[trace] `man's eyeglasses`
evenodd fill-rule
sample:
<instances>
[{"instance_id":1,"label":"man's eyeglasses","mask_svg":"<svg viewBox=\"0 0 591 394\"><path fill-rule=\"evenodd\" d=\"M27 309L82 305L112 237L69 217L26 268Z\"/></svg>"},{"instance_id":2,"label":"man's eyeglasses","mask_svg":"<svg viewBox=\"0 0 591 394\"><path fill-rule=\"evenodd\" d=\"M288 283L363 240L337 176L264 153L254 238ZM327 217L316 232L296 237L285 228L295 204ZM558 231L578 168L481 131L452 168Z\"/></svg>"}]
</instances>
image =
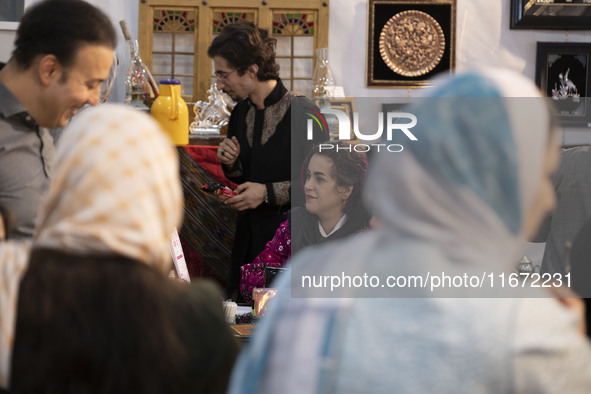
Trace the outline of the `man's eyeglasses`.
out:
<instances>
[{"instance_id":1,"label":"man's eyeglasses","mask_svg":"<svg viewBox=\"0 0 591 394\"><path fill-rule=\"evenodd\" d=\"M217 71L214 73L217 79L223 81L227 80L228 76L238 70L234 70L227 72L221 71Z\"/></svg>"}]
</instances>

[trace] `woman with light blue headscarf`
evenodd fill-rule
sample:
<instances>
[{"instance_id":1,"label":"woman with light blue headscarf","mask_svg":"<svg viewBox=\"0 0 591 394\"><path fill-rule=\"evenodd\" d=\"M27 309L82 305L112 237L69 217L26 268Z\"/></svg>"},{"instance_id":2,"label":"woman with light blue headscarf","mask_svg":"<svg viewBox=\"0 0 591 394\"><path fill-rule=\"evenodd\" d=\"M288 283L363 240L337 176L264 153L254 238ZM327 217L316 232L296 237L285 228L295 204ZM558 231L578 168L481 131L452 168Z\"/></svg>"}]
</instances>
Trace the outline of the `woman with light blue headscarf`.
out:
<instances>
[{"instance_id":1,"label":"woman with light blue headscarf","mask_svg":"<svg viewBox=\"0 0 591 394\"><path fill-rule=\"evenodd\" d=\"M527 238L535 232L543 216L554 206L555 198L550 178L558 162L558 146L551 109L532 82L513 72L498 69L463 73L440 83L430 96L407 109L417 117L417 124L412 130L418 141L404 141L403 153L378 153L370 168L366 196L382 227L349 240L304 251L291 262L291 272L278 280L278 295L258 326L252 342L240 358L231 383L230 393L511 393L591 393L591 347L580 331L580 314L545 290L512 276ZM448 285L440 280L450 277Z\"/></svg>"}]
</instances>

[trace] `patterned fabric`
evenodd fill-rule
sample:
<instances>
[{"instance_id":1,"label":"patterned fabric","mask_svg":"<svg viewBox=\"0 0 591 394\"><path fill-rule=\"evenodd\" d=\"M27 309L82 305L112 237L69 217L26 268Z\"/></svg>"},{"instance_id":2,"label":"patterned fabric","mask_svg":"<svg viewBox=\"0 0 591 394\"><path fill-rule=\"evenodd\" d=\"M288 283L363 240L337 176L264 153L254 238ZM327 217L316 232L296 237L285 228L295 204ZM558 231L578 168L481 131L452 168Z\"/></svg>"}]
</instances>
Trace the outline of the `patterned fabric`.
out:
<instances>
[{"instance_id":1,"label":"patterned fabric","mask_svg":"<svg viewBox=\"0 0 591 394\"><path fill-rule=\"evenodd\" d=\"M10 375L10 367L11 353L13 346L19 286L21 279L25 273L30 251L30 241L19 242L13 241L0 242L0 388L8 388L8 379Z\"/></svg>"},{"instance_id":2,"label":"patterned fabric","mask_svg":"<svg viewBox=\"0 0 591 394\"><path fill-rule=\"evenodd\" d=\"M41 208L39 220L34 239L35 246L74 252L114 253L147 263L167 274L170 269L171 261L169 246L171 232L181 224L183 202L180 185L177 155L169 140L157 124L146 114L123 106L106 104L83 111L67 126L61 138L56 154L55 170L48 197Z\"/></svg>"},{"instance_id":3,"label":"patterned fabric","mask_svg":"<svg viewBox=\"0 0 591 394\"><path fill-rule=\"evenodd\" d=\"M200 145L188 145L183 147L183 150L186 151L197 165L193 166L200 171L205 171L206 174L214 178L215 182L220 183L234 190L237 186L236 184L228 180L224 174L219 161L216 156L218 147L217 145L208 146Z\"/></svg>"},{"instance_id":4,"label":"patterned fabric","mask_svg":"<svg viewBox=\"0 0 591 394\"><path fill-rule=\"evenodd\" d=\"M252 263L246 264L241 267L241 275L240 290L245 302L252 303L252 290L255 288L262 288L265 284L265 267L273 267L277 268L283 266L291 254L291 238L289 221L285 220L278 228L272 240L268 242L265 248Z\"/></svg>"},{"instance_id":5,"label":"patterned fabric","mask_svg":"<svg viewBox=\"0 0 591 394\"><path fill-rule=\"evenodd\" d=\"M290 198L291 184L290 182L274 182L272 186L273 195L276 202L280 203L285 201L289 201Z\"/></svg>"},{"instance_id":6,"label":"patterned fabric","mask_svg":"<svg viewBox=\"0 0 591 394\"><path fill-rule=\"evenodd\" d=\"M265 281L265 266L272 267L283 267L288 259L294 254L307 247L316 244L346 237L369 228L369 214L360 201L359 205L352 210L349 215L343 216L344 220L339 228L335 227L330 235L326 236L321 234L317 216L310 213L303 207L297 207L290 210L287 221L281 223L272 240L268 242L264 250L258 255L254 261L241 267L241 275L240 292L247 303L252 301L252 290L256 287L264 287Z\"/></svg>"},{"instance_id":7,"label":"patterned fabric","mask_svg":"<svg viewBox=\"0 0 591 394\"><path fill-rule=\"evenodd\" d=\"M182 185L185 201L185 213L183 225L179 234L182 240L188 267L191 276L210 277L214 278L223 285L230 266L230 254L234 237L236 221L236 212L212 196L201 191L201 186L217 181L222 181L229 186L234 185L226 179L215 178L207 171L202 168L185 149L179 148L180 169Z\"/></svg>"},{"instance_id":8,"label":"patterned fabric","mask_svg":"<svg viewBox=\"0 0 591 394\"><path fill-rule=\"evenodd\" d=\"M280 100L273 104L264 114L263 130L261 136L261 143L263 146L276 131L276 126L279 121L284 118L291 104L291 100L294 95L292 92L286 92ZM247 128L246 135L248 142L252 148L253 145L256 108L253 104L249 109L246 116L246 122Z\"/></svg>"}]
</instances>

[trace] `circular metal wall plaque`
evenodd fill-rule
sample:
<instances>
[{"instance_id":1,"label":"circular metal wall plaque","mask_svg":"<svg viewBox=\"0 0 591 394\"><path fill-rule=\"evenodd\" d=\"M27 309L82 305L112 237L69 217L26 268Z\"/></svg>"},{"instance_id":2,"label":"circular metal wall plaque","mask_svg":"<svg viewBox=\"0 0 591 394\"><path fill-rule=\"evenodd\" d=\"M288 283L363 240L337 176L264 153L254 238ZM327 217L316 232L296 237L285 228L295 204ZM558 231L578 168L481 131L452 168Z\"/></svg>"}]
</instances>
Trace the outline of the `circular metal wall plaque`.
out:
<instances>
[{"instance_id":1,"label":"circular metal wall plaque","mask_svg":"<svg viewBox=\"0 0 591 394\"><path fill-rule=\"evenodd\" d=\"M390 18L381 31L379 41L379 48L382 59L391 70L406 77L414 77L426 74L436 67L440 62L445 50L445 38L442 28L436 20L425 12L414 10L408 10L399 13Z\"/></svg>"}]
</instances>

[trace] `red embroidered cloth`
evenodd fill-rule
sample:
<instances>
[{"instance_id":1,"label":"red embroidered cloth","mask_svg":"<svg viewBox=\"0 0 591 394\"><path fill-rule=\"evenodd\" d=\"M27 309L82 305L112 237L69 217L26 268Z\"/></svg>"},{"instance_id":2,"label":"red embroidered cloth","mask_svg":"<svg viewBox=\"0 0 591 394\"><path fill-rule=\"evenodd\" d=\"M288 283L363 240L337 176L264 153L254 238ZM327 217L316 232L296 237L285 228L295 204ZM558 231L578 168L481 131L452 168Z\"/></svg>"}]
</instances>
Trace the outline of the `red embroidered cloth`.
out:
<instances>
[{"instance_id":1,"label":"red embroidered cloth","mask_svg":"<svg viewBox=\"0 0 591 394\"><path fill-rule=\"evenodd\" d=\"M226 178L221 167L221 165L216 156L217 146L195 145L188 145L183 148L191 157L198 164L210 175L218 182L231 188L231 189L235 189L237 185Z\"/></svg>"}]
</instances>

